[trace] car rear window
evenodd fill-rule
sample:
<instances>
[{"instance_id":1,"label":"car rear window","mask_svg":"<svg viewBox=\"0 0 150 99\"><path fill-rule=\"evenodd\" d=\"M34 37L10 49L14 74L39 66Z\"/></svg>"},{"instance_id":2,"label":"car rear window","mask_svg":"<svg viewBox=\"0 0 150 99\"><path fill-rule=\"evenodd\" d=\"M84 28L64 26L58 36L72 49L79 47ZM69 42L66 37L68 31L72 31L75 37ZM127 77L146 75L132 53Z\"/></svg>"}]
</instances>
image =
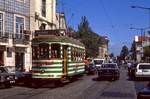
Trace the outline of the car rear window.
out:
<instances>
[{"instance_id":1,"label":"car rear window","mask_svg":"<svg viewBox=\"0 0 150 99\"><path fill-rule=\"evenodd\" d=\"M115 64L104 64L103 63L102 68L117 68L117 65Z\"/></svg>"},{"instance_id":2,"label":"car rear window","mask_svg":"<svg viewBox=\"0 0 150 99\"><path fill-rule=\"evenodd\" d=\"M103 60L94 60L94 63L97 64L103 64Z\"/></svg>"},{"instance_id":3,"label":"car rear window","mask_svg":"<svg viewBox=\"0 0 150 99\"><path fill-rule=\"evenodd\" d=\"M139 65L139 69L150 69L150 65Z\"/></svg>"}]
</instances>

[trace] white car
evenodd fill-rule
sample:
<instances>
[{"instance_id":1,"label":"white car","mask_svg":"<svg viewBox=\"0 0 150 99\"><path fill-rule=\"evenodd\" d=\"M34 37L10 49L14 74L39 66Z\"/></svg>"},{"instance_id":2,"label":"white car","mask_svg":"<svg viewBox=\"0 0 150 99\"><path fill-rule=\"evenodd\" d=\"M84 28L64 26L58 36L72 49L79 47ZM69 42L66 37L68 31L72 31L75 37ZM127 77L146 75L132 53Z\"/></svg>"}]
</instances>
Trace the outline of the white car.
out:
<instances>
[{"instance_id":1,"label":"white car","mask_svg":"<svg viewBox=\"0 0 150 99\"><path fill-rule=\"evenodd\" d=\"M135 77L138 78L143 77L146 78L144 77L148 78L149 77L150 79L150 63L139 63L136 68L135 73Z\"/></svg>"}]
</instances>

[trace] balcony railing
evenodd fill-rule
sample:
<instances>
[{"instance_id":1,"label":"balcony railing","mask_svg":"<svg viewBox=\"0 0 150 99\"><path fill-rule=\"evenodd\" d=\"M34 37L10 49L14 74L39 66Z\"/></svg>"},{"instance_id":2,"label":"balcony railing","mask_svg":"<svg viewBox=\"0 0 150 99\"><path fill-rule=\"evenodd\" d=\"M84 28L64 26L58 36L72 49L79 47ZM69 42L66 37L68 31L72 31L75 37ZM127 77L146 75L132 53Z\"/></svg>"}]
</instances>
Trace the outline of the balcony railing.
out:
<instances>
[{"instance_id":1,"label":"balcony railing","mask_svg":"<svg viewBox=\"0 0 150 99\"><path fill-rule=\"evenodd\" d=\"M9 33L4 32L6 33L2 32L0 32L0 42L3 43L7 43L8 42L9 34Z\"/></svg>"},{"instance_id":2,"label":"balcony railing","mask_svg":"<svg viewBox=\"0 0 150 99\"><path fill-rule=\"evenodd\" d=\"M30 35L26 34L13 34L13 43L16 44L22 44L26 45L29 44L30 40Z\"/></svg>"}]
</instances>

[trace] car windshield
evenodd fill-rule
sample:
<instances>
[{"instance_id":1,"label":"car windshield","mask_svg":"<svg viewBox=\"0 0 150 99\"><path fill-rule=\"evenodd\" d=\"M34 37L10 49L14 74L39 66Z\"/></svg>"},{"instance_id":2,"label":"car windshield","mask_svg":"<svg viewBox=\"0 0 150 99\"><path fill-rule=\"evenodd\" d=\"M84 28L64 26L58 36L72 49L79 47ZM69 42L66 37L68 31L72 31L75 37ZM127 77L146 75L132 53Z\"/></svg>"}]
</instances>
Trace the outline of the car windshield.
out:
<instances>
[{"instance_id":1,"label":"car windshield","mask_svg":"<svg viewBox=\"0 0 150 99\"><path fill-rule=\"evenodd\" d=\"M139 69L150 69L150 65L139 65Z\"/></svg>"},{"instance_id":2,"label":"car windshield","mask_svg":"<svg viewBox=\"0 0 150 99\"><path fill-rule=\"evenodd\" d=\"M103 63L102 68L117 68L117 65L115 64L104 64Z\"/></svg>"},{"instance_id":3,"label":"car windshield","mask_svg":"<svg viewBox=\"0 0 150 99\"><path fill-rule=\"evenodd\" d=\"M97 64L102 64L103 62L103 60L94 60L94 63Z\"/></svg>"}]
</instances>

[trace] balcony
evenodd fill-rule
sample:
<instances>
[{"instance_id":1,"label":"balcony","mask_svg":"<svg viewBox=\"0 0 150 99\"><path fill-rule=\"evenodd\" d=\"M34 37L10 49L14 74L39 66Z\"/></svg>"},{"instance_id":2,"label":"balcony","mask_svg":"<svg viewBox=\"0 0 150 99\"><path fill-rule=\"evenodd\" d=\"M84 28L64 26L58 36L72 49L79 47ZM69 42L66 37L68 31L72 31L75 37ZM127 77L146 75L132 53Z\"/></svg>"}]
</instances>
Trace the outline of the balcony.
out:
<instances>
[{"instance_id":1,"label":"balcony","mask_svg":"<svg viewBox=\"0 0 150 99\"><path fill-rule=\"evenodd\" d=\"M27 34L23 33L25 34L13 34L13 43L15 44L19 44L28 45L30 42L30 36L31 35Z\"/></svg>"},{"instance_id":2,"label":"balcony","mask_svg":"<svg viewBox=\"0 0 150 99\"><path fill-rule=\"evenodd\" d=\"M0 32L0 43L7 43L9 38L9 33L4 32L6 33L4 33Z\"/></svg>"}]
</instances>

